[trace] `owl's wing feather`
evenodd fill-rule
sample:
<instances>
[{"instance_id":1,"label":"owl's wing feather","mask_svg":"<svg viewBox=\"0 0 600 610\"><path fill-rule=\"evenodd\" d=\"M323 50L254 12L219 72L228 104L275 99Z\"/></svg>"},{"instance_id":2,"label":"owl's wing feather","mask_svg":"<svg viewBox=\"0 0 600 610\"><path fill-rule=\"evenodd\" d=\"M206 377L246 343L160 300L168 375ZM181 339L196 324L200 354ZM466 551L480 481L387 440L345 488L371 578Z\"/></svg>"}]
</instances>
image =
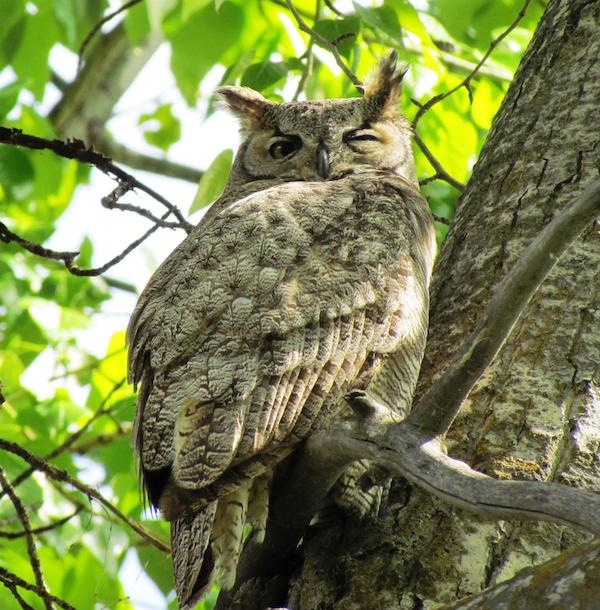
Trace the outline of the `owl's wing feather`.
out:
<instances>
[{"instance_id":1,"label":"owl's wing feather","mask_svg":"<svg viewBox=\"0 0 600 610\"><path fill-rule=\"evenodd\" d=\"M146 473L172 467L176 485L186 489L199 489L214 483L231 465L242 464L261 452L276 455L278 444L303 438L317 422L325 420L372 352L388 353L400 342L402 329L397 323L408 281L403 270L415 241L422 241L431 224L425 216L418 224L407 222L406 214L424 208L421 198L400 179L360 177L320 183L284 183L243 198L201 223L161 266L142 294L128 330L131 380L152 385L142 389L138 413L138 450Z\"/></svg>"}]
</instances>

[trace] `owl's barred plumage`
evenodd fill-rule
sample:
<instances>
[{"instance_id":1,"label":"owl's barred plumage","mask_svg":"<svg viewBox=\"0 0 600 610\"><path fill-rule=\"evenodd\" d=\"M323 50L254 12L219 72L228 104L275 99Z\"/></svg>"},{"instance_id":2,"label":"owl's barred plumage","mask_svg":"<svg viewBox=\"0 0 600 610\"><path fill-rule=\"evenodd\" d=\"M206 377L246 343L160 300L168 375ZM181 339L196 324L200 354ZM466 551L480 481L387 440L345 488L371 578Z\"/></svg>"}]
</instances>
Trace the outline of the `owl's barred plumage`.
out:
<instances>
[{"instance_id":1,"label":"owl's barred plumage","mask_svg":"<svg viewBox=\"0 0 600 610\"><path fill-rule=\"evenodd\" d=\"M140 386L134 439L147 495L172 523L172 536L176 589L182 607L191 607L211 582L213 571L224 586L232 586L245 523L253 524L258 541L264 536L271 469L313 430L324 427L344 410L344 395L351 389L369 387L369 393L402 416L410 404L424 347L427 324L428 288L434 245L432 218L418 190L410 146L410 130L396 108L402 76L389 56L376 71L363 98L276 104L245 88L227 88L220 91L230 109L241 118L246 138L238 153L226 190L195 228L158 269L141 296L128 328L130 378Z\"/></svg>"}]
</instances>

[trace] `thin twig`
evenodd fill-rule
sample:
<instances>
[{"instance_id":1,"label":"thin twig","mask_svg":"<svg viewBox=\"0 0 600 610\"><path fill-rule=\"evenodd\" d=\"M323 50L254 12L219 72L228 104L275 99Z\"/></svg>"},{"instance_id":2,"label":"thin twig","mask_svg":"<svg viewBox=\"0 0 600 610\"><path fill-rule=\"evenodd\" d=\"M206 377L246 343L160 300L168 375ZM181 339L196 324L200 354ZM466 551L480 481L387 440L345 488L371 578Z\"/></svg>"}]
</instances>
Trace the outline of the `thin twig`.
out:
<instances>
[{"instance_id":1,"label":"thin twig","mask_svg":"<svg viewBox=\"0 0 600 610\"><path fill-rule=\"evenodd\" d=\"M94 25L81 44L78 53L79 58L78 61L77 73L81 70L83 63L83 55L87 47L95 35L105 23L106 23L122 12L141 2L143 0L129 0L119 8L108 14L100 20Z\"/></svg>"},{"instance_id":2,"label":"thin twig","mask_svg":"<svg viewBox=\"0 0 600 610\"><path fill-rule=\"evenodd\" d=\"M42 597L42 592L39 587L24 580L15 574L0 566L0 580L4 584L11 583L20 588L31 591ZM66 610L77 610L65 601L53 595L48 593L47 598L53 603Z\"/></svg>"},{"instance_id":3,"label":"thin twig","mask_svg":"<svg viewBox=\"0 0 600 610\"><path fill-rule=\"evenodd\" d=\"M313 71L314 61L313 46L314 48L314 39L311 37L304 55L306 63L300 79L292 99L294 101L298 100L299 96L304 89L307 80ZM321 11L321 5L320 0L316 0L314 20L315 24L319 20Z\"/></svg>"},{"instance_id":4,"label":"thin twig","mask_svg":"<svg viewBox=\"0 0 600 610\"><path fill-rule=\"evenodd\" d=\"M63 379L71 375L76 375L80 373L94 369L107 360L113 357L126 351L126 347L121 347L90 363L82 366L78 368L67 370L62 373L54 375L48 378L48 381L55 381L59 379Z\"/></svg>"},{"instance_id":5,"label":"thin twig","mask_svg":"<svg viewBox=\"0 0 600 610\"><path fill-rule=\"evenodd\" d=\"M98 418L111 412L112 406L106 407L108 402L114 394L117 391L122 387L126 380L125 378L116 383L110 391L104 398L95 412L80 428L73 433L60 445L56 447L42 458L48 462L68 450ZM15 488L18 486L35 472L36 468L30 467L17 476L10 484ZM1 493L0 498L1 499L5 493Z\"/></svg>"},{"instance_id":6,"label":"thin twig","mask_svg":"<svg viewBox=\"0 0 600 610\"><path fill-rule=\"evenodd\" d=\"M332 0L324 0L325 3L328 8L335 14L341 17L345 17L344 13L335 8L334 4L333 4Z\"/></svg>"},{"instance_id":7,"label":"thin twig","mask_svg":"<svg viewBox=\"0 0 600 610\"><path fill-rule=\"evenodd\" d=\"M36 610L26 602L22 597L18 591L15 583L11 581L6 579L0 574L0 583L4 585L11 593L18 603L22 610Z\"/></svg>"},{"instance_id":8,"label":"thin twig","mask_svg":"<svg viewBox=\"0 0 600 610\"><path fill-rule=\"evenodd\" d=\"M45 606L47 610L52 610L52 603L48 596L49 594L44 581L39 557L36 549L30 521L27 512L20 499L16 494L5 474L4 469L0 466L0 486L8 496L12 504L23 527L27 543L27 550L29 557L29 562L33 571L36 583Z\"/></svg>"},{"instance_id":9,"label":"thin twig","mask_svg":"<svg viewBox=\"0 0 600 610\"><path fill-rule=\"evenodd\" d=\"M491 43L488 49L482 58L465 78L460 83L450 90L435 96L430 99L425 103L420 105L419 109L413 120L413 127L415 127L424 114L431 109L431 107L445 99L463 87L467 89L470 99L471 95L470 83L477 74L499 43L514 30L525 15L531 0L525 0L524 4L514 21L495 39Z\"/></svg>"},{"instance_id":10,"label":"thin twig","mask_svg":"<svg viewBox=\"0 0 600 610\"><path fill-rule=\"evenodd\" d=\"M187 229L179 222L172 222L166 221L154 215L149 211L133 204L119 203L113 198L111 192L111 195L102 198L101 203L103 207L109 210L117 209L123 211L133 212L150 220L156 225L162 228L179 229ZM113 193L119 189L119 185Z\"/></svg>"},{"instance_id":11,"label":"thin twig","mask_svg":"<svg viewBox=\"0 0 600 610\"><path fill-rule=\"evenodd\" d=\"M85 269L80 267L73 262L75 258L79 255L79 252L67 252L55 251L29 241L9 230L4 223L0 222L0 241L7 243L14 242L26 250L38 256L48 259L62 262L67 270L72 274L76 276L98 276L106 271L120 262L132 251L140 245L152 234L162 226L159 224L155 224L140 237L130 244L118 255L114 257L104 264L98 267ZM171 212L166 212L160 219L165 219Z\"/></svg>"},{"instance_id":12,"label":"thin twig","mask_svg":"<svg viewBox=\"0 0 600 610\"><path fill-rule=\"evenodd\" d=\"M485 311L482 319L460 351L452 360L444 372L411 412L406 420L436 436L445 433L460 410L467 395L501 348L533 295L564 252L586 226L590 225L600 213L600 181L578 196L576 200L553 219L531 243L497 288Z\"/></svg>"},{"instance_id":13,"label":"thin twig","mask_svg":"<svg viewBox=\"0 0 600 610\"><path fill-rule=\"evenodd\" d=\"M66 142L59 140L50 140L25 134L20 129L0 127L0 143L4 143L37 150L50 150L56 154L65 158L72 159L95 166L104 173L116 179L122 184L129 185L130 189L139 189L163 205L169 212L175 216L188 233L192 230L193 225L187 222L179 209L158 193L141 182L114 164L111 159L86 147L83 141L75 139Z\"/></svg>"},{"instance_id":14,"label":"thin twig","mask_svg":"<svg viewBox=\"0 0 600 610\"><path fill-rule=\"evenodd\" d=\"M103 506L111 512L140 536L158 549L164 552L170 553L170 548L161 541L157 539L140 524L126 516L121 511L102 496L98 491L74 478L64 470L51 465L41 458L31 453L16 443L8 441L4 439L0 439L0 448L19 457L31 465L37 470L43 473L55 481L67 483L75 488L87 496L95 499Z\"/></svg>"},{"instance_id":15,"label":"thin twig","mask_svg":"<svg viewBox=\"0 0 600 610\"><path fill-rule=\"evenodd\" d=\"M31 534L40 534L59 528L68 522L85 508L81 504L69 515L53 522L47 525L31 529ZM20 530L22 531L12 532L0 531L0 538L11 539L16 539L27 535L26 530Z\"/></svg>"},{"instance_id":16,"label":"thin twig","mask_svg":"<svg viewBox=\"0 0 600 610\"><path fill-rule=\"evenodd\" d=\"M464 192L465 185L455 179L447 173L417 133L415 131L414 136L414 140L436 172L436 176L437 178L446 182L460 192Z\"/></svg>"},{"instance_id":17,"label":"thin twig","mask_svg":"<svg viewBox=\"0 0 600 610\"><path fill-rule=\"evenodd\" d=\"M330 42L308 26L293 4L291 0L286 0L287 6L292 13L297 23L300 30L306 33L319 44L328 50L333 56L337 64L344 73L351 81L355 86L358 92L364 94L364 87L362 83L354 73L346 64L340 54L335 45Z\"/></svg>"},{"instance_id":18,"label":"thin twig","mask_svg":"<svg viewBox=\"0 0 600 610\"><path fill-rule=\"evenodd\" d=\"M432 214L433 217L435 221L446 226L450 226L452 224L452 220L435 214Z\"/></svg>"}]
</instances>

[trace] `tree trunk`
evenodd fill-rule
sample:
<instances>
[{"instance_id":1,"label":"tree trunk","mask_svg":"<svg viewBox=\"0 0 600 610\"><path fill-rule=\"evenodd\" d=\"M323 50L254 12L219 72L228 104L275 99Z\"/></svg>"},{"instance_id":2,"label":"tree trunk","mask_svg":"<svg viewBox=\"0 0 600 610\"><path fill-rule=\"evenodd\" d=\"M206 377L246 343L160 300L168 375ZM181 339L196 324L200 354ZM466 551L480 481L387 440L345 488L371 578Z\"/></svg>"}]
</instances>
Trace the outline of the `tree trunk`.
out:
<instances>
[{"instance_id":1,"label":"tree trunk","mask_svg":"<svg viewBox=\"0 0 600 610\"><path fill-rule=\"evenodd\" d=\"M600 161L600 3L595 0L552 0L548 7L497 116L440 255L434 275L429 343L421 375L420 393L428 387L474 327L499 282L540 229L599 176ZM501 353L479 382L447 437L449 453L494 477L554 481L600 491L600 320L600 231L593 225L572 245L531 302ZM524 567L540 564L589 539L585 535L554 524L486 521L451 507L403 481L394 482L388 505L377 523L357 524L339 519L307 534L304 545L305 561L291 588L289 606L294 609L434 609L513 577ZM556 608L597 608L599 601L588 596L578 606L560 602ZM462 605L457 607L497 609L492 597L478 606Z\"/></svg>"}]
</instances>

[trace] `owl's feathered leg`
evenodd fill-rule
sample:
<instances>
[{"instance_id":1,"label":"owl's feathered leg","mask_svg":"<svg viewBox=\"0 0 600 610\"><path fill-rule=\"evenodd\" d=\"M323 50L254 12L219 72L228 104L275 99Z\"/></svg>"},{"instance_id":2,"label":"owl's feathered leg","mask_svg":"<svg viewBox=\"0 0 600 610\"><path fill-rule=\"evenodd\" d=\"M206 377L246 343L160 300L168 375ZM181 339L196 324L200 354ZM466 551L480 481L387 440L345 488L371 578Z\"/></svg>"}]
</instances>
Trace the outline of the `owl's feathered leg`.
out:
<instances>
[{"instance_id":1,"label":"owl's feathered leg","mask_svg":"<svg viewBox=\"0 0 600 610\"><path fill-rule=\"evenodd\" d=\"M191 610L210 587L214 570L214 560L209 543L211 532L217 506L217 502L212 502L197 513L177 519L172 523L171 534L172 552L176 591L180 604L181 610Z\"/></svg>"},{"instance_id":2,"label":"owl's feathered leg","mask_svg":"<svg viewBox=\"0 0 600 610\"><path fill-rule=\"evenodd\" d=\"M250 488L252 481L248 480L235 490L222 498L218 502L211 539L211 545L215 555L215 564L218 581L222 587L228 590L232 588L235 582L237 566L242 546L244 529L249 502Z\"/></svg>"}]
</instances>

